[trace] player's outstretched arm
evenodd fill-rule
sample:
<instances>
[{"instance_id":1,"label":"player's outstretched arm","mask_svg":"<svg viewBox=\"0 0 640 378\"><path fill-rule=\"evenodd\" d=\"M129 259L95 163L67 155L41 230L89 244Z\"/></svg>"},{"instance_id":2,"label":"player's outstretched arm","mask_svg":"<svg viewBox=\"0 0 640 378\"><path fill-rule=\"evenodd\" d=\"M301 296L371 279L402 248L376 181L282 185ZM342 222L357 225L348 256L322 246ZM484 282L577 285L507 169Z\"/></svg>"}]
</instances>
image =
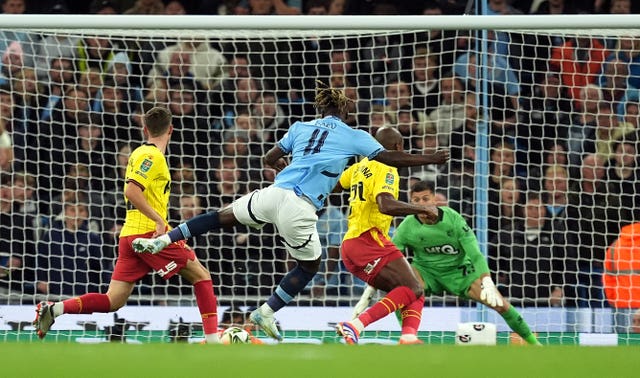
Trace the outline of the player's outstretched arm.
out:
<instances>
[{"instance_id":1,"label":"player's outstretched arm","mask_svg":"<svg viewBox=\"0 0 640 378\"><path fill-rule=\"evenodd\" d=\"M376 196L376 200L379 210L384 214L394 216L401 216L415 214L424 214L429 222L434 223L437 221L439 214L436 206L426 206L416 205L396 200L392 194L383 192Z\"/></svg>"},{"instance_id":2,"label":"player's outstretched arm","mask_svg":"<svg viewBox=\"0 0 640 378\"><path fill-rule=\"evenodd\" d=\"M396 167L405 167L418 166L430 164L441 164L446 163L449 159L449 150L445 149L441 149L432 154L425 155L409 154L402 151L395 151L385 150L381 152L372 159L388 165Z\"/></svg>"}]
</instances>

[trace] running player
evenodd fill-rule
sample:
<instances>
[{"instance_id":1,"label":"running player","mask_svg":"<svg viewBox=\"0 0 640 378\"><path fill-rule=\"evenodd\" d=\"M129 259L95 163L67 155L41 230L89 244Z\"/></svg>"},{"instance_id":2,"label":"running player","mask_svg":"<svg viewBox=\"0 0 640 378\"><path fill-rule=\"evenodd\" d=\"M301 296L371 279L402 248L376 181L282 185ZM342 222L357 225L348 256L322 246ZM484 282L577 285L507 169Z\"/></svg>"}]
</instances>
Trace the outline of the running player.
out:
<instances>
[{"instance_id":1,"label":"running player","mask_svg":"<svg viewBox=\"0 0 640 378\"><path fill-rule=\"evenodd\" d=\"M402 326L401 344L412 344L423 343L416 337L424 304L424 286L413 273L411 267L401 251L390 241L389 234L390 224L394 216L417 214L432 221L436 220L438 209L432 205L417 205L398 201L399 187L399 178L397 169L376 161L365 159L351 166L341 177L340 184L343 189L350 190L350 212L348 220L348 229L342 244L341 257L348 270L353 274L375 288L388 292L386 296L352 321L337 323L337 331L348 344L357 344L360 334L367 325L397 310L401 310ZM403 137L395 128L383 127L376 132L376 139L388 150L403 151Z\"/></svg>"},{"instance_id":2,"label":"running player","mask_svg":"<svg viewBox=\"0 0 640 378\"><path fill-rule=\"evenodd\" d=\"M202 319L206 343L218 343L217 304L210 273L198 260L194 252L182 241L170 244L160 253L154 255L135 253L132 246L133 240L140 237L149 237L164 234L168 227L167 217L170 192L170 173L164 154L173 130L170 113L164 108L154 107L145 114L143 131L148 141L133 151L130 155L127 167L124 192L127 208L125 223L119 235L119 253L107 294L91 293L58 302L41 302L37 305L34 326L39 337L44 338L58 316L65 314L90 314L96 312L106 313L116 311L125 305L134 288L136 282L153 270L164 279L168 279L177 273L193 284L196 299Z\"/></svg>"}]
</instances>

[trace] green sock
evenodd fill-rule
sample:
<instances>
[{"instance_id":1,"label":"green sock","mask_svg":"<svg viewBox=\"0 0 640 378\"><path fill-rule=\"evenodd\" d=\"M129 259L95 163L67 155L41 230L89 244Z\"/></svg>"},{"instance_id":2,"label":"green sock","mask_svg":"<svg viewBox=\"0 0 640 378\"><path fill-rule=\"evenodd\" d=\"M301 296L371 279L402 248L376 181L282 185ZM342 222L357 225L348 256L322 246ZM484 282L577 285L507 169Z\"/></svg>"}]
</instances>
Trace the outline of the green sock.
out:
<instances>
[{"instance_id":1,"label":"green sock","mask_svg":"<svg viewBox=\"0 0 640 378\"><path fill-rule=\"evenodd\" d=\"M507 311L501 315L510 328L524 339L527 343L532 345L536 345L540 344L535 335L531 331L528 325L524 320L518 311L512 306Z\"/></svg>"}]
</instances>

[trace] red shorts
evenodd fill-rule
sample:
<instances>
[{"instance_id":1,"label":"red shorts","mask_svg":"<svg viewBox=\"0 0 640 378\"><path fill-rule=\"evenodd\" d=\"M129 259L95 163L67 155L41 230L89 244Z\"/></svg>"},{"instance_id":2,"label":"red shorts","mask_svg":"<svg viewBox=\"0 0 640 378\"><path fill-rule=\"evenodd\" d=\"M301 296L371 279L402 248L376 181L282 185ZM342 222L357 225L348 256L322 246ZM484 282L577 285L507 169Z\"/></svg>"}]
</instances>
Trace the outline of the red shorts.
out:
<instances>
[{"instance_id":1,"label":"red shorts","mask_svg":"<svg viewBox=\"0 0 640 378\"><path fill-rule=\"evenodd\" d=\"M112 279L127 282L136 282L142 278L152 270L156 272L161 278L168 279L177 273L186 266L188 260L197 260L194 251L187 246L185 241L180 241L169 245L158 254L140 253L136 253L133 249L132 244L133 240L140 237L149 238L154 234L151 232L146 234L121 237L119 241L119 253L112 277Z\"/></svg>"},{"instance_id":2,"label":"red shorts","mask_svg":"<svg viewBox=\"0 0 640 378\"><path fill-rule=\"evenodd\" d=\"M367 283L371 284L382 268L392 261L397 259L404 258L403 253L382 233L374 229L363 233L359 237L350 239L343 241L341 249L341 256L346 268L354 275Z\"/></svg>"}]
</instances>

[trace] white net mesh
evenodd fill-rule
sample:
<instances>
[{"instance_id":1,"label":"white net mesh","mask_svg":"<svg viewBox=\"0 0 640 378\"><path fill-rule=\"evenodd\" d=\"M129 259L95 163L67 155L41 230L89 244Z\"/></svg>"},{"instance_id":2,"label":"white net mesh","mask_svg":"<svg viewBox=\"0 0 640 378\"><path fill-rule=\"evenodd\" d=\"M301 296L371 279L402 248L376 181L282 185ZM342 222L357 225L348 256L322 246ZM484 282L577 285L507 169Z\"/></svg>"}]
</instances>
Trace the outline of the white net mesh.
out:
<instances>
[{"instance_id":1,"label":"white net mesh","mask_svg":"<svg viewBox=\"0 0 640 378\"><path fill-rule=\"evenodd\" d=\"M274 172L263 168L260 158L295 120L314 118L313 98L316 79L344 89L354 101L347 124L373 132L383 125L395 125L405 137L405 149L419 154L440 147L451 148L450 164L402 171L401 199L406 200L409 185L417 179L433 180L450 205L476 226L476 190L482 178L474 174L476 130L484 123L488 129L488 178L487 229L486 253L498 287L521 310L536 333L629 331L631 307L638 305L639 286L618 294L636 300L621 310L610 308L601 284L606 248L617 239L621 227L640 220L637 136L640 77L640 43L630 30L560 31L490 31L484 44L474 31L325 31L90 30L0 30L3 50L0 86L2 200L0 248L0 304L28 306L44 298L53 299L106 290L116 254L118 230L124 219L122 179L129 152L142 142L140 115L153 105L166 105L173 113L175 130L168 154L173 180L169 221L174 225L204 211L222 207L243 194L272 182ZM251 307L270 294L291 263L273 227L257 232L242 228L209 233L189 242L212 274L221 305ZM345 229L346 197L332 195L318 225L325 254L321 273L290 307L314 305L325 311L355 304L364 287L340 265L338 249ZM128 305L194 306L192 288L178 277L165 282L151 274L138 285ZM449 296L428 297L424 318L431 342L446 342L450 328L438 307L454 308L461 322L478 318L474 304ZM86 205L73 214L64 204L75 199ZM306 327L293 323L284 326L302 336ZM623 269L640 275L637 258ZM68 329L89 334L90 326L76 324ZM7 335L26 335L23 324ZM75 232L74 215L85 220Z\"/></svg>"}]
</instances>

